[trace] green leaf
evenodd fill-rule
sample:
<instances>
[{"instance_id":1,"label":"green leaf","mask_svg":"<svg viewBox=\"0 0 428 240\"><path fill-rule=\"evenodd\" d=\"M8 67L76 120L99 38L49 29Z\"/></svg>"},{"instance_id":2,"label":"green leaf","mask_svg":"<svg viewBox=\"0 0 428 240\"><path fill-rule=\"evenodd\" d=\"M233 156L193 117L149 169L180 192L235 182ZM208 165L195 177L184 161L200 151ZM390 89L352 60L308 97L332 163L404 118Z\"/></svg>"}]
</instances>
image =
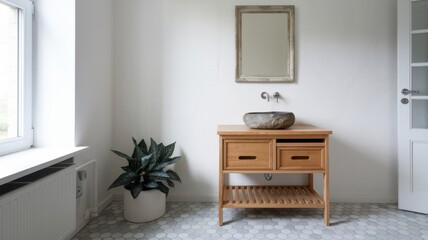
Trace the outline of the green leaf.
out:
<instances>
[{"instance_id":1,"label":"green leaf","mask_svg":"<svg viewBox=\"0 0 428 240\"><path fill-rule=\"evenodd\" d=\"M135 139L133 137L134 149L132 157L136 159L141 159L144 155L144 154L142 150L138 145Z\"/></svg>"},{"instance_id":2,"label":"green leaf","mask_svg":"<svg viewBox=\"0 0 428 240\"><path fill-rule=\"evenodd\" d=\"M133 187L132 187L130 191L131 191L131 195L132 195L134 199L136 199L142 190L143 188L141 184L139 184L141 183L137 184Z\"/></svg>"},{"instance_id":3,"label":"green leaf","mask_svg":"<svg viewBox=\"0 0 428 240\"><path fill-rule=\"evenodd\" d=\"M150 161L152 157L152 154L144 156L141 158L141 169L145 169L148 164Z\"/></svg>"},{"instance_id":4,"label":"green leaf","mask_svg":"<svg viewBox=\"0 0 428 240\"><path fill-rule=\"evenodd\" d=\"M135 159L138 159L137 152L137 143L134 137L132 137L132 141L134 145L134 149L132 154L131 157Z\"/></svg>"},{"instance_id":5,"label":"green leaf","mask_svg":"<svg viewBox=\"0 0 428 240\"><path fill-rule=\"evenodd\" d=\"M177 157L167 159L166 161L153 167L154 172L155 171L158 171L163 169L167 166L173 164L177 162L181 159L181 156L177 156Z\"/></svg>"},{"instance_id":6,"label":"green leaf","mask_svg":"<svg viewBox=\"0 0 428 240\"><path fill-rule=\"evenodd\" d=\"M161 150L160 152L162 152L165 147L163 143L159 143L158 146Z\"/></svg>"},{"instance_id":7,"label":"green leaf","mask_svg":"<svg viewBox=\"0 0 428 240\"><path fill-rule=\"evenodd\" d=\"M157 171L155 172L151 172L147 173L148 176L153 177L159 177L168 179L171 177L166 173L161 171Z\"/></svg>"},{"instance_id":8,"label":"green leaf","mask_svg":"<svg viewBox=\"0 0 428 240\"><path fill-rule=\"evenodd\" d=\"M169 190L170 189L161 182L156 182L158 183L158 187L156 189L160 190L162 192L167 196L168 196Z\"/></svg>"},{"instance_id":9,"label":"green leaf","mask_svg":"<svg viewBox=\"0 0 428 240\"><path fill-rule=\"evenodd\" d=\"M129 172L133 170L128 166L123 166L121 167L125 172Z\"/></svg>"},{"instance_id":10,"label":"green leaf","mask_svg":"<svg viewBox=\"0 0 428 240\"><path fill-rule=\"evenodd\" d=\"M153 189L158 187L158 183L156 181L153 181L149 182L145 184L144 185L145 188L149 189Z\"/></svg>"},{"instance_id":11,"label":"green leaf","mask_svg":"<svg viewBox=\"0 0 428 240\"><path fill-rule=\"evenodd\" d=\"M153 151L152 153L153 155L149 163L149 167L148 165L147 169L149 172L152 171L153 167L154 167L159 164L160 149L161 148L157 147L152 150Z\"/></svg>"},{"instance_id":12,"label":"green leaf","mask_svg":"<svg viewBox=\"0 0 428 240\"><path fill-rule=\"evenodd\" d=\"M166 172L170 177L171 179L177 181L181 183L181 180L178 174L172 170L167 170Z\"/></svg>"},{"instance_id":13,"label":"green leaf","mask_svg":"<svg viewBox=\"0 0 428 240\"><path fill-rule=\"evenodd\" d=\"M168 163L168 165L176 163L181 159L181 156L175 156L177 157L169 158L167 159L166 163Z\"/></svg>"},{"instance_id":14,"label":"green leaf","mask_svg":"<svg viewBox=\"0 0 428 240\"><path fill-rule=\"evenodd\" d=\"M152 140L153 142L150 147L150 153L153 154L153 155L149 163L148 171L149 170L150 172L153 168L155 166L159 163L159 159L161 152L164 147L163 144L155 145L153 144L156 144L152 138Z\"/></svg>"},{"instance_id":15,"label":"green leaf","mask_svg":"<svg viewBox=\"0 0 428 240\"><path fill-rule=\"evenodd\" d=\"M139 143L138 146L140 147L144 154L148 154L147 146L143 138Z\"/></svg>"},{"instance_id":16,"label":"green leaf","mask_svg":"<svg viewBox=\"0 0 428 240\"><path fill-rule=\"evenodd\" d=\"M112 152L119 156L128 160L129 161L133 161L135 160L131 157L119 151L113 150L111 150Z\"/></svg>"},{"instance_id":17,"label":"green leaf","mask_svg":"<svg viewBox=\"0 0 428 240\"><path fill-rule=\"evenodd\" d=\"M167 179L166 181L167 181L168 186L174 188L175 186L173 181Z\"/></svg>"},{"instance_id":18,"label":"green leaf","mask_svg":"<svg viewBox=\"0 0 428 240\"><path fill-rule=\"evenodd\" d=\"M135 178L139 176L134 172L126 172L124 173L123 173L112 183L108 189L109 189L123 185L127 185Z\"/></svg>"},{"instance_id":19,"label":"green leaf","mask_svg":"<svg viewBox=\"0 0 428 240\"><path fill-rule=\"evenodd\" d=\"M155 150L155 155L153 156L155 156L154 160L155 160L154 162L155 164L160 162L162 161L161 156L163 151L165 147L161 142L159 145L158 144Z\"/></svg>"},{"instance_id":20,"label":"green leaf","mask_svg":"<svg viewBox=\"0 0 428 240\"><path fill-rule=\"evenodd\" d=\"M175 142L173 143L168 145L164 147L160 157L161 161L164 161L170 157L171 157L174 151L175 147Z\"/></svg>"},{"instance_id":21,"label":"green leaf","mask_svg":"<svg viewBox=\"0 0 428 240\"><path fill-rule=\"evenodd\" d=\"M151 142L149 150L150 153L154 153L154 150L157 149L157 145L159 145L151 138L150 137Z\"/></svg>"}]
</instances>

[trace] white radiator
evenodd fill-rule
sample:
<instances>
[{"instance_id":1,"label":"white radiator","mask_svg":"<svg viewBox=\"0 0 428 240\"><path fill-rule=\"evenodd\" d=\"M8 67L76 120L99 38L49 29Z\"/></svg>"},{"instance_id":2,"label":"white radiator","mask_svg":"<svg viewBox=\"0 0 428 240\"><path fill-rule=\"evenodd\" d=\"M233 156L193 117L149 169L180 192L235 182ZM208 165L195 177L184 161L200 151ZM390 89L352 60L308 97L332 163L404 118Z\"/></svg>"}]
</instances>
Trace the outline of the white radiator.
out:
<instances>
[{"instance_id":1,"label":"white radiator","mask_svg":"<svg viewBox=\"0 0 428 240\"><path fill-rule=\"evenodd\" d=\"M7 184L1 186L0 189L4 193L0 197L0 240L55 240L66 239L74 231L75 225L75 214L76 208L75 201L76 179L75 167L65 164L58 164L51 167L47 168ZM19 186L21 187L11 191L6 188L15 188Z\"/></svg>"},{"instance_id":2,"label":"white radiator","mask_svg":"<svg viewBox=\"0 0 428 240\"><path fill-rule=\"evenodd\" d=\"M76 177L76 231L80 231L93 217L97 216L96 179L96 160L93 159L87 162L76 167L77 174Z\"/></svg>"}]
</instances>

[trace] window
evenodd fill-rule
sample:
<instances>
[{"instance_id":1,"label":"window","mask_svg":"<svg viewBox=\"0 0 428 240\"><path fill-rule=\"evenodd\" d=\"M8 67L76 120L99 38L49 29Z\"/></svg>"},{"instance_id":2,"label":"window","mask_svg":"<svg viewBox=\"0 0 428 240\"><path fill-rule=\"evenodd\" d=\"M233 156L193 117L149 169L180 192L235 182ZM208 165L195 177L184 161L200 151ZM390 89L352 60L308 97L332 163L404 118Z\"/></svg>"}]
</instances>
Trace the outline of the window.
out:
<instances>
[{"instance_id":1,"label":"window","mask_svg":"<svg viewBox=\"0 0 428 240\"><path fill-rule=\"evenodd\" d=\"M32 23L33 4L30 0L0 0L0 155L31 147L33 139L32 132L32 108L31 104L32 94Z\"/></svg>"}]
</instances>

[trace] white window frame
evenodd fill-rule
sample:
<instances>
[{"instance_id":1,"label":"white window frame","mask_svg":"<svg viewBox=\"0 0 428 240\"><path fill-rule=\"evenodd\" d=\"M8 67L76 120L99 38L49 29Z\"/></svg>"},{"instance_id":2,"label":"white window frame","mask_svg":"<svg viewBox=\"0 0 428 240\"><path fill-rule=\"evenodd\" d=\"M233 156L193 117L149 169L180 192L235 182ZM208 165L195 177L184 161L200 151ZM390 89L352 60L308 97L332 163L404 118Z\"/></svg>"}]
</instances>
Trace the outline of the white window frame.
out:
<instances>
[{"instance_id":1,"label":"white window frame","mask_svg":"<svg viewBox=\"0 0 428 240\"><path fill-rule=\"evenodd\" d=\"M28 0L0 0L0 3L2 3L18 8L18 34L19 38L18 47L19 60L18 65L18 113L18 137L0 140L0 155L2 155L30 148L33 144L32 113L32 80L33 74L32 70L33 60L32 54L33 40L33 12L34 6L32 1Z\"/></svg>"}]
</instances>

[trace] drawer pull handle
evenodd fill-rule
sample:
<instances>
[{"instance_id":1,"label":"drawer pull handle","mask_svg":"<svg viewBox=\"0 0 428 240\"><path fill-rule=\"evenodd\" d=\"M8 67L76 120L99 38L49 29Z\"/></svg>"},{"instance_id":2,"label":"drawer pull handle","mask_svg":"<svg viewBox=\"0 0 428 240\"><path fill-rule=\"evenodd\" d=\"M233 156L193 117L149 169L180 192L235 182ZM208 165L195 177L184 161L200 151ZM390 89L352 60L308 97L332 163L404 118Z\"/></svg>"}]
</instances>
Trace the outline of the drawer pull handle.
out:
<instances>
[{"instance_id":1,"label":"drawer pull handle","mask_svg":"<svg viewBox=\"0 0 428 240\"><path fill-rule=\"evenodd\" d=\"M292 156L291 159L294 160L309 160L309 156Z\"/></svg>"},{"instance_id":2,"label":"drawer pull handle","mask_svg":"<svg viewBox=\"0 0 428 240\"><path fill-rule=\"evenodd\" d=\"M255 156L239 156L239 160L256 160L257 157Z\"/></svg>"}]
</instances>

